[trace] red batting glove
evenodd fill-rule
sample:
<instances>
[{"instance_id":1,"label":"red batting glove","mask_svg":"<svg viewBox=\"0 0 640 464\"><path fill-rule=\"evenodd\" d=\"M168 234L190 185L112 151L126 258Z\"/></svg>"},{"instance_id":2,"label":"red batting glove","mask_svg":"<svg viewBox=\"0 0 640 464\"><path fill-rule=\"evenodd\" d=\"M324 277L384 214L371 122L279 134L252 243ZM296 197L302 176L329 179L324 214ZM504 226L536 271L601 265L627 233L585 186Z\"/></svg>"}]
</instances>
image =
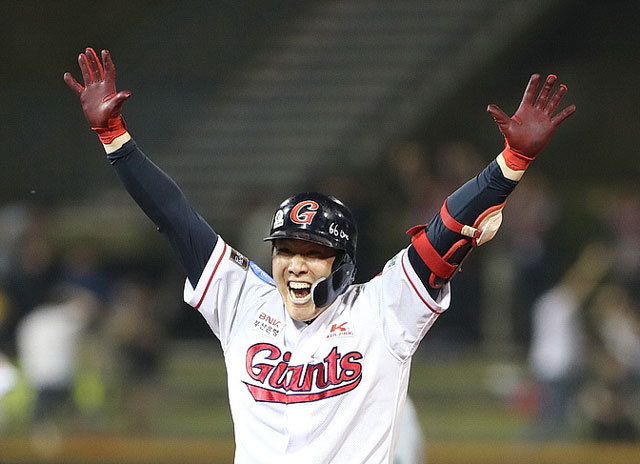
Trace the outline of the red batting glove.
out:
<instances>
[{"instance_id":1,"label":"red batting glove","mask_svg":"<svg viewBox=\"0 0 640 464\"><path fill-rule=\"evenodd\" d=\"M91 127L98 135L103 144L109 144L117 137L126 132L126 126L121 115L121 109L123 102L131 96L131 91L127 90L116 92L116 74L115 67L107 50L102 50L102 64L93 48L87 48L85 52L79 55L78 60L85 86L77 82L68 71L64 76L64 81L79 97L84 114Z\"/></svg>"},{"instance_id":2,"label":"red batting glove","mask_svg":"<svg viewBox=\"0 0 640 464\"><path fill-rule=\"evenodd\" d=\"M567 91L567 86L562 83L550 98L551 92L557 79L555 75L551 74L547 77L539 94L536 99L536 94L540 79L540 74L532 74L519 107L514 115L510 118L497 106L492 104L487 107L487 112L493 117L505 139L505 148L502 153L508 167L514 170L525 170L537 155L548 143L555 129L567 118L574 113L576 109L575 105L568 106L554 116L552 116Z\"/></svg>"}]
</instances>

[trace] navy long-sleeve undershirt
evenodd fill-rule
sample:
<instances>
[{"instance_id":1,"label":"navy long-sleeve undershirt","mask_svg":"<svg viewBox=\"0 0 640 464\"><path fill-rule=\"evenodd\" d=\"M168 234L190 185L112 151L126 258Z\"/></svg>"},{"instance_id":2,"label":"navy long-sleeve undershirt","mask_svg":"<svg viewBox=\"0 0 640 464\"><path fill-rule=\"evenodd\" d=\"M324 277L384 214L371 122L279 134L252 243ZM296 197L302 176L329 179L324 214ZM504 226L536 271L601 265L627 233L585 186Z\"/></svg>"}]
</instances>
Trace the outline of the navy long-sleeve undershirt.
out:
<instances>
[{"instance_id":1,"label":"navy long-sleeve undershirt","mask_svg":"<svg viewBox=\"0 0 640 464\"><path fill-rule=\"evenodd\" d=\"M156 225L159 231L166 235L173 250L177 254L191 284L196 286L219 236L193 208L176 183L148 158L144 154L132 139L117 150L107 156L128 192L144 212ZM450 195L447 201L449 213L459 222L470 225L474 223L477 217L489 208L504 202L518 183L504 177L495 159L479 174ZM427 236L440 255L444 255L461 236L445 227L438 213L427 225ZM409 247L409 257L412 265L428 290L435 298L440 291L429 286L430 271L424 264L414 248Z\"/></svg>"},{"instance_id":2,"label":"navy long-sleeve undershirt","mask_svg":"<svg viewBox=\"0 0 640 464\"><path fill-rule=\"evenodd\" d=\"M118 150L107 156L128 192L148 217L154 222L161 233L165 234L172 248L177 254L191 284L196 285L219 237L205 220L194 210L176 183L147 157L137 146L132 139Z\"/></svg>"}]
</instances>

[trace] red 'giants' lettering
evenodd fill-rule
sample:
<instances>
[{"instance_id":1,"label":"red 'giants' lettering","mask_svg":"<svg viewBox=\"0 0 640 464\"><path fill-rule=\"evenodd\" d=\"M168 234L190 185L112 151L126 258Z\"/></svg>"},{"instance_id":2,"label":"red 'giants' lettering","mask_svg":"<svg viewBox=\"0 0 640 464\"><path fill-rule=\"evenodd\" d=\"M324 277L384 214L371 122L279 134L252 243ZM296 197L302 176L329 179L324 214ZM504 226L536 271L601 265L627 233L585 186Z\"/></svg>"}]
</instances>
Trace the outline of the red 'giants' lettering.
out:
<instances>
[{"instance_id":1,"label":"red 'giants' lettering","mask_svg":"<svg viewBox=\"0 0 640 464\"><path fill-rule=\"evenodd\" d=\"M278 347L268 343L260 343L252 346L247 350L246 359L246 370L251 378L264 386L247 384L250 392L256 401L263 401L287 403L309 402L338 395L353 390L361 382L362 366L359 360L363 358L361 353L354 351L343 355L339 352L337 347L333 347L324 359L322 363L301 365L290 365L291 352L282 353Z\"/></svg>"}]
</instances>

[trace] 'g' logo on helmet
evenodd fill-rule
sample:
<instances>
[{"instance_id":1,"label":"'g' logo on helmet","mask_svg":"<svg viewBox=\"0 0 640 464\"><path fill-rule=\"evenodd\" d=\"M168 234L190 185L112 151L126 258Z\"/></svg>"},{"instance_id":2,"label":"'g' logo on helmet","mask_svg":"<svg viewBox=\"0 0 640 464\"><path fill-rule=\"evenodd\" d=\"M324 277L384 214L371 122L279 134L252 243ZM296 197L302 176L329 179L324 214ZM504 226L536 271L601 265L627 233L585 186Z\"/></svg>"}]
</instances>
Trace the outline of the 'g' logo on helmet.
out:
<instances>
[{"instance_id":1,"label":"'g' logo on helmet","mask_svg":"<svg viewBox=\"0 0 640 464\"><path fill-rule=\"evenodd\" d=\"M290 212L290 217L291 221L297 224L310 224L318 210L319 206L317 202L310 200L307 200L300 202L293 207Z\"/></svg>"}]
</instances>

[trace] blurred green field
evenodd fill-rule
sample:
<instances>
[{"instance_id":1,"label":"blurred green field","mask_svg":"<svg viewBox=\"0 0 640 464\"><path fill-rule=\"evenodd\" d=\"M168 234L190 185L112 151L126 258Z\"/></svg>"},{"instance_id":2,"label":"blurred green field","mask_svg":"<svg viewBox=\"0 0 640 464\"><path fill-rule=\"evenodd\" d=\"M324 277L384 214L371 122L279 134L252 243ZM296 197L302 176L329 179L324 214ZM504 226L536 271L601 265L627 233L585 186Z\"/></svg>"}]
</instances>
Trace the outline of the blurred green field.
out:
<instances>
[{"instance_id":1,"label":"blurred green field","mask_svg":"<svg viewBox=\"0 0 640 464\"><path fill-rule=\"evenodd\" d=\"M32 440L0 438L1 462L5 464L88 464L216 464L231 463L233 458L233 446L230 440L158 439L144 439L121 436L115 437L103 437L79 436L69 438L59 444L55 452L51 451L51 443L40 442L35 444ZM559 443L555 444L512 444L500 442L436 442L429 445L427 452L427 464L587 464L637 464L640 447L629 445Z\"/></svg>"},{"instance_id":2,"label":"blurred green field","mask_svg":"<svg viewBox=\"0 0 640 464\"><path fill-rule=\"evenodd\" d=\"M118 379L103 375L103 392L99 394L100 387L84 387L84 395L102 397L102 403L89 415L52 429L42 429L32 435L24 417L30 407L28 390L17 391L2 400L5 416L4 426L0 431L0 464L53 463L67 464L84 463L190 463L225 463L233 461L233 431L227 400L225 367L217 343L178 343L171 350L149 400L149 428L145 430L132 428L128 411L114 399ZM410 395L415 404L424 433L429 464L540 463L624 463L640 463L640 446L631 444L597 444L582 440L559 442L537 442L530 439L532 420L527 402L515 402L507 393L523 369L516 363L498 365L488 364L478 352L440 359L415 357L410 386ZM98 400L86 398L79 402L90 406Z\"/></svg>"}]
</instances>

